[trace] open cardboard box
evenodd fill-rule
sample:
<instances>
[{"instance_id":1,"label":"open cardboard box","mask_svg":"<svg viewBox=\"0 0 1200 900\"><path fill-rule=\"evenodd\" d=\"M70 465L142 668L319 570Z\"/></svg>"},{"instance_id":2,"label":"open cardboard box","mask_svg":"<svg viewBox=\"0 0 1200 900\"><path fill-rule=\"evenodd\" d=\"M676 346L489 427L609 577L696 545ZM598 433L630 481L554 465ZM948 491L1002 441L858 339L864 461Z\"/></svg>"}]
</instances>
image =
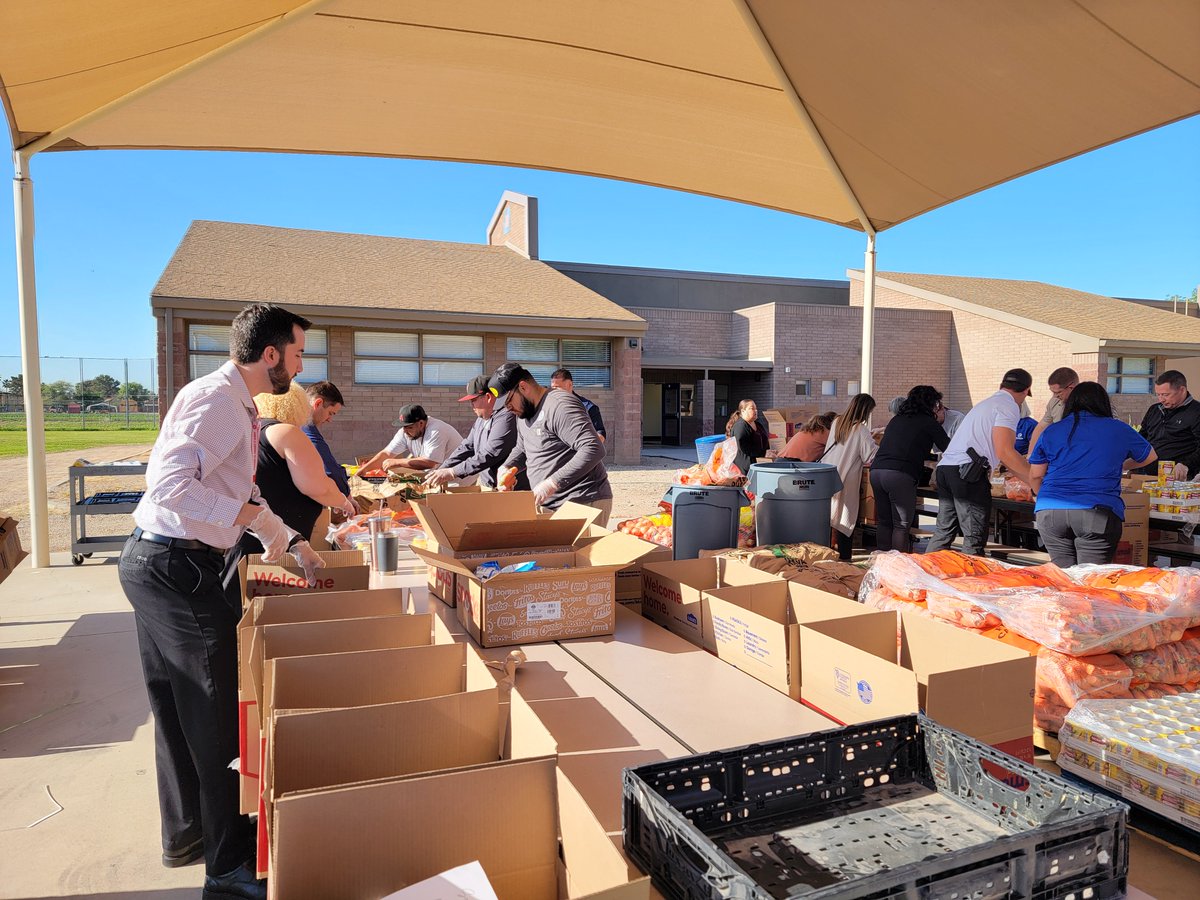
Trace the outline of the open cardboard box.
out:
<instances>
[{"instance_id":1,"label":"open cardboard box","mask_svg":"<svg viewBox=\"0 0 1200 900\"><path fill-rule=\"evenodd\" d=\"M649 897L649 878L630 878L626 863L569 781L556 770L554 741L516 690L510 705L511 754L501 761L386 779L278 794L271 816L271 898L314 896L379 897L463 863L478 859L502 900L642 900Z\"/></svg>"},{"instance_id":2,"label":"open cardboard box","mask_svg":"<svg viewBox=\"0 0 1200 900\"><path fill-rule=\"evenodd\" d=\"M642 568L642 615L693 643L715 653L716 647L710 627L705 627L702 595L704 591L723 587L785 582L779 576L759 570L737 560L716 556L694 559L647 563Z\"/></svg>"},{"instance_id":3,"label":"open cardboard box","mask_svg":"<svg viewBox=\"0 0 1200 900\"><path fill-rule=\"evenodd\" d=\"M616 599L619 604L627 607L640 614L642 613L643 591L642 578L643 568L646 564L668 562L673 559L673 552L671 548L637 538L648 545L647 552L638 561L618 571L616 578ZM581 544L589 543L613 532L606 528L593 524L585 530Z\"/></svg>"},{"instance_id":4,"label":"open cardboard box","mask_svg":"<svg viewBox=\"0 0 1200 900\"><path fill-rule=\"evenodd\" d=\"M459 619L471 636L484 647L558 640L576 637L611 634L615 625L615 573L651 550L653 546L626 534L612 533L572 552L538 553L496 559L502 564L531 560L545 568L529 572L496 575L485 582L476 577L472 563L420 550L414 551L433 566L454 572Z\"/></svg>"},{"instance_id":5,"label":"open cardboard box","mask_svg":"<svg viewBox=\"0 0 1200 900\"><path fill-rule=\"evenodd\" d=\"M22 549L17 527L18 521L10 517L0 517L0 583L8 577L28 554Z\"/></svg>"},{"instance_id":6,"label":"open cardboard box","mask_svg":"<svg viewBox=\"0 0 1200 900\"><path fill-rule=\"evenodd\" d=\"M260 872L268 858L268 825L275 797L289 792L491 762L502 758L506 733L501 727L501 701L497 683L474 648L462 643L390 650L275 658L265 664L263 719L267 735L262 756L262 795L259 808Z\"/></svg>"},{"instance_id":7,"label":"open cardboard box","mask_svg":"<svg viewBox=\"0 0 1200 900\"><path fill-rule=\"evenodd\" d=\"M467 494L430 494L423 501L413 503L412 508L426 534L426 549L437 554L465 561L483 561L501 554L510 556L575 550L587 527L600 515L595 508L567 502L552 513L539 513L532 492L484 492ZM431 594L453 607L456 594L452 573L435 566L430 568L428 586Z\"/></svg>"},{"instance_id":8,"label":"open cardboard box","mask_svg":"<svg viewBox=\"0 0 1200 900\"><path fill-rule=\"evenodd\" d=\"M1033 698L1036 660L1028 651L907 612L901 614L899 660L894 618L860 617L805 624L800 627L802 699L838 722L850 724L921 711L934 720L1027 761L1032 760Z\"/></svg>"},{"instance_id":9,"label":"open cardboard box","mask_svg":"<svg viewBox=\"0 0 1200 900\"><path fill-rule=\"evenodd\" d=\"M702 593L705 631L712 635L716 656L799 702L802 689L799 626L837 619L876 618L895 632L895 613L874 611L855 601L805 585L777 580L767 583L720 588Z\"/></svg>"},{"instance_id":10,"label":"open cardboard box","mask_svg":"<svg viewBox=\"0 0 1200 900\"><path fill-rule=\"evenodd\" d=\"M1137 490L1128 490L1124 480L1121 497L1125 505L1125 513L1122 531L1118 546L1128 544L1130 558L1117 561L1137 566L1147 566L1149 558L1149 532L1150 496ZM1148 476L1132 476L1143 479Z\"/></svg>"},{"instance_id":11,"label":"open cardboard box","mask_svg":"<svg viewBox=\"0 0 1200 900\"><path fill-rule=\"evenodd\" d=\"M401 615L401 591L397 590L262 597L251 603L238 626L239 682L239 766L242 813L254 812L258 805L262 728L260 705L263 692L263 660L273 655L293 656L450 643L454 640L440 619L431 614ZM263 629L272 628L271 648L264 646Z\"/></svg>"},{"instance_id":12,"label":"open cardboard box","mask_svg":"<svg viewBox=\"0 0 1200 900\"><path fill-rule=\"evenodd\" d=\"M309 588L303 569L296 565L270 564L264 563L260 554L246 556L239 562L239 577L244 605L254 597L269 595L286 595L306 593L363 590L369 588L369 571L361 551L318 551L327 564L316 573L316 585ZM291 562L290 554L284 558Z\"/></svg>"}]
</instances>

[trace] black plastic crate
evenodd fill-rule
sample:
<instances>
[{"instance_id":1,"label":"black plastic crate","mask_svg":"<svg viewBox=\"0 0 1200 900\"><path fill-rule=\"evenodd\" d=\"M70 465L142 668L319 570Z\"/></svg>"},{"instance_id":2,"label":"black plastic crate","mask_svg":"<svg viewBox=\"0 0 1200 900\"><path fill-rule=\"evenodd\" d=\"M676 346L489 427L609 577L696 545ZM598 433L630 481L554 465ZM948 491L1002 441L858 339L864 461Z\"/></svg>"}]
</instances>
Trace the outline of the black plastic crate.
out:
<instances>
[{"instance_id":1,"label":"black plastic crate","mask_svg":"<svg viewBox=\"0 0 1200 900\"><path fill-rule=\"evenodd\" d=\"M135 503L140 501L143 495L143 491L122 491L120 492L99 492L84 499L83 503L86 505L103 505L125 503Z\"/></svg>"},{"instance_id":2,"label":"black plastic crate","mask_svg":"<svg viewBox=\"0 0 1200 900\"><path fill-rule=\"evenodd\" d=\"M760 900L775 898L905 898L913 900L1100 900L1124 896L1128 864L1127 806L1008 756L922 716L912 715L627 769L623 772L624 840L627 855L652 877L656 888L670 898ZM992 774L997 771L1013 773L1005 784Z\"/></svg>"}]
</instances>

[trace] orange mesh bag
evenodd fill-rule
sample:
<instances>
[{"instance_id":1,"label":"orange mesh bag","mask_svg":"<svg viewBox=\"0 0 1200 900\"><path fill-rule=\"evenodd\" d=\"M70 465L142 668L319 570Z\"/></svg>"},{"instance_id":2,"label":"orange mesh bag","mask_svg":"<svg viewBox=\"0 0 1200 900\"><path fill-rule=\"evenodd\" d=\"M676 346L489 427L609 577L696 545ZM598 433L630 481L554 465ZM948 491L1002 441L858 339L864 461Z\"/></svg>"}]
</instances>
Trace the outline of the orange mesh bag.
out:
<instances>
[{"instance_id":1,"label":"orange mesh bag","mask_svg":"<svg viewBox=\"0 0 1200 900\"><path fill-rule=\"evenodd\" d=\"M1032 487L1013 475L1009 474L1005 476L1005 497L1010 500L1023 501L1033 501Z\"/></svg>"},{"instance_id":2,"label":"orange mesh bag","mask_svg":"<svg viewBox=\"0 0 1200 900\"><path fill-rule=\"evenodd\" d=\"M1061 703L1055 695L1048 695L1036 690L1034 700L1034 725L1043 730L1056 733L1061 730L1066 717L1071 710Z\"/></svg>"}]
</instances>

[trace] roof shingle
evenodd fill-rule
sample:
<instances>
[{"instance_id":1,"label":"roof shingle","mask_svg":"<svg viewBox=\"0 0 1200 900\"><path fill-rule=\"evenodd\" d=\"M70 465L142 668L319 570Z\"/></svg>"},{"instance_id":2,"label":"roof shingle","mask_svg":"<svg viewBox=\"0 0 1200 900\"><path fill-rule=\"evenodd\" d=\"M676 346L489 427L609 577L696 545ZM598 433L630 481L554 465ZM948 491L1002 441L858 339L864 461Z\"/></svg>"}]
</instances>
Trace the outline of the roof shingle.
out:
<instances>
[{"instance_id":1,"label":"roof shingle","mask_svg":"<svg viewBox=\"0 0 1200 900\"><path fill-rule=\"evenodd\" d=\"M191 225L152 292L155 297L255 302L476 315L506 315L638 323L641 318L539 261L528 259L504 247L197 220Z\"/></svg>"}]
</instances>

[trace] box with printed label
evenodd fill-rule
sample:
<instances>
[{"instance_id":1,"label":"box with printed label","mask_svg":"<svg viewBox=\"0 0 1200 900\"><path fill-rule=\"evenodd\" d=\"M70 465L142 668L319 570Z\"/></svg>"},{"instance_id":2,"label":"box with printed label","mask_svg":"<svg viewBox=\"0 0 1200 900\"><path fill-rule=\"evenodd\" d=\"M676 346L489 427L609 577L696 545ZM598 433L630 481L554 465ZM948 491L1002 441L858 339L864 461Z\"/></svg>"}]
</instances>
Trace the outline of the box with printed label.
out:
<instances>
[{"instance_id":1,"label":"box with printed label","mask_svg":"<svg viewBox=\"0 0 1200 900\"><path fill-rule=\"evenodd\" d=\"M575 549L587 528L599 514L599 510L567 502L553 513L539 513L532 492L483 492L462 494L430 494L422 501L412 503L412 509L426 533L425 549L436 554L464 561L489 559L499 554L511 555L548 551L565 551ZM451 571L432 565L429 571L428 587L431 594L451 606L455 604L456 590Z\"/></svg>"},{"instance_id":2,"label":"box with printed label","mask_svg":"<svg viewBox=\"0 0 1200 900\"><path fill-rule=\"evenodd\" d=\"M777 580L773 582L716 589L702 592L705 629L712 637L717 656L768 685L798 701L801 697L801 677L799 627L804 624L854 617L883 619L888 627L895 628L894 613L875 611L855 601L802 584Z\"/></svg>"},{"instance_id":3,"label":"box with printed label","mask_svg":"<svg viewBox=\"0 0 1200 900\"><path fill-rule=\"evenodd\" d=\"M495 575L483 581L468 562L419 550L415 551L431 565L449 569L455 573L459 619L469 634L485 647L558 640L566 638L610 634L614 628L615 573L647 552L647 543L616 532L569 553L531 554L523 559L538 564L538 570Z\"/></svg>"},{"instance_id":4,"label":"box with printed label","mask_svg":"<svg viewBox=\"0 0 1200 900\"><path fill-rule=\"evenodd\" d=\"M1032 753L1033 700L1036 659L1028 651L907 612L901 614L899 654L895 620L858 618L811 623L800 626L802 699L838 722L852 724L919 711L938 722L1019 757Z\"/></svg>"},{"instance_id":5,"label":"box with printed label","mask_svg":"<svg viewBox=\"0 0 1200 900\"><path fill-rule=\"evenodd\" d=\"M668 562L674 558L671 548L647 541L651 549L642 558L618 572L616 579L616 598L618 603L640 614L642 610L643 592L642 580L643 568L646 564ZM613 532L597 525L591 525L586 530L581 544L593 541Z\"/></svg>"},{"instance_id":6,"label":"box with printed label","mask_svg":"<svg viewBox=\"0 0 1200 900\"><path fill-rule=\"evenodd\" d=\"M316 572L316 584L310 588L303 570L294 564L290 555L284 557L288 564L268 564L257 554L246 556L239 564L239 575L244 605L254 597L270 595L288 595L315 592L326 592L364 590L369 587L370 574L361 551L322 551L318 554L327 564Z\"/></svg>"},{"instance_id":7,"label":"box with printed label","mask_svg":"<svg viewBox=\"0 0 1200 900\"><path fill-rule=\"evenodd\" d=\"M702 592L723 587L784 582L779 576L756 569L739 561L716 556L693 559L648 563L643 566L642 583L642 615L695 644L715 653L717 647L711 636L711 628L705 629Z\"/></svg>"}]
</instances>

